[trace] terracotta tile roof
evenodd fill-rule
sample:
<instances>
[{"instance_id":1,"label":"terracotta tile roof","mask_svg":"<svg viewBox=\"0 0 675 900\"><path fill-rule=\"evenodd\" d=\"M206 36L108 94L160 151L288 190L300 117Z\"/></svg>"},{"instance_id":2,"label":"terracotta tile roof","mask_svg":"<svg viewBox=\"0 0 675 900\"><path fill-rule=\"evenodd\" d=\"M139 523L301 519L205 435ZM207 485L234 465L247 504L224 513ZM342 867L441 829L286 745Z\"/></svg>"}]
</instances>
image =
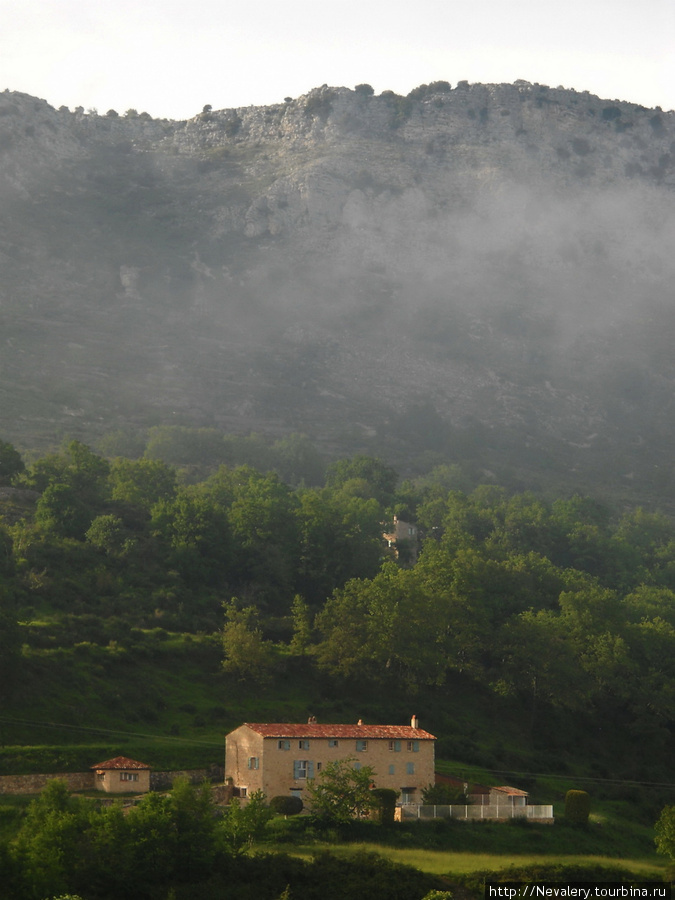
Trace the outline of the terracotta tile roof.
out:
<instances>
[{"instance_id":1,"label":"terracotta tile roof","mask_svg":"<svg viewBox=\"0 0 675 900\"><path fill-rule=\"evenodd\" d=\"M137 770L141 770L150 769L150 766L138 761L123 756L119 756L114 758L97 764L90 767L91 769L102 770L115 769L124 770L128 769Z\"/></svg>"},{"instance_id":2,"label":"terracotta tile roof","mask_svg":"<svg viewBox=\"0 0 675 900\"><path fill-rule=\"evenodd\" d=\"M275 724L243 723L249 728L265 738L308 738L363 739L380 739L435 740L435 736L419 728L415 729L410 726L371 725L317 724Z\"/></svg>"},{"instance_id":3,"label":"terracotta tile roof","mask_svg":"<svg viewBox=\"0 0 675 900\"><path fill-rule=\"evenodd\" d=\"M490 790L503 792L509 795L516 796L529 796L528 792L513 787L507 786L499 786L495 787L491 787Z\"/></svg>"}]
</instances>

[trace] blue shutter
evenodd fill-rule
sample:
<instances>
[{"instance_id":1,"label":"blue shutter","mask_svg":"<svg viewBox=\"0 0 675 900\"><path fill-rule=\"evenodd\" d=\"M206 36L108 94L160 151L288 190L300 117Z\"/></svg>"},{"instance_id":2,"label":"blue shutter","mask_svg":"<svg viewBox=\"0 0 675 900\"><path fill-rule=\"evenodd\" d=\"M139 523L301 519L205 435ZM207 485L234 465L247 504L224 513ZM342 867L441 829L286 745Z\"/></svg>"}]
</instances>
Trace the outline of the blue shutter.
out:
<instances>
[{"instance_id":1,"label":"blue shutter","mask_svg":"<svg viewBox=\"0 0 675 900\"><path fill-rule=\"evenodd\" d=\"M296 760L293 764L293 775L294 779L298 779L300 776L300 761Z\"/></svg>"},{"instance_id":2,"label":"blue shutter","mask_svg":"<svg viewBox=\"0 0 675 900\"><path fill-rule=\"evenodd\" d=\"M313 778L314 776L314 762L312 761L307 761L307 777L309 778Z\"/></svg>"}]
</instances>

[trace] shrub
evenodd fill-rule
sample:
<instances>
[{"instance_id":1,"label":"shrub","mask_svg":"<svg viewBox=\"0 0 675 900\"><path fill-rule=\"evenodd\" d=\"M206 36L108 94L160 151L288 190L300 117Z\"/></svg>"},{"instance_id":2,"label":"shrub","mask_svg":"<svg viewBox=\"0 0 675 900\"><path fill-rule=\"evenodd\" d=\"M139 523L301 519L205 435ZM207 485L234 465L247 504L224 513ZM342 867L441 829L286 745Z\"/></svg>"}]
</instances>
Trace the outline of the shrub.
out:
<instances>
[{"instance_id":1,"label":"shrub","mask_svg":"<svg viewBox=\"0 0 675 900\"><path fill-rule=\"evenodd\" d=\"M422 84L412 89L407 96L411 100L420 100L427 96L429 92L429 85L425 84Z\"/></svg>"},{"instance_id":2,"label":"shrub","mask_svg":"<svg viewBox=\"0 0 675 900\"><path fill-rule=\"evenodd\" d=\"M318 117L321 121L326 122L332 109L333 92L325 90L324 91L315 93L309 96L305 104L304 111L306 116Z\"/></svg>"},{"instance_id":3,"label":"shrub","mask_svg":"<svg viewBox=\"0 0 675 900\"><path fill-rule=\"evenodd\" d=\"M649 119L649 123L655 134L659 135L663 134L664 130L663 122L660 116L657 114Z\"/></svg>"},{"instance_id":4,"label":"shrub","mask_svg":"<svg viewBox=\"0 0 675 900\"><path fill-rule=\"evenodd\" d=\"M440 81L431 82L428 86L429 93L449 93L452 89L450 83L442 80Z\"/></svg>"},{"instance_id":5,"label":"shrub","mask_svg":"<svg viewBox=\"0 0 675 900\"><path fill-rule=\"evenodd\" d=\"M364 96L371 96L374 94L374 90L372 86L364 83L355 86L354 91L358 94Z\"/></svg>"},{"instance_id":6,"label":"shrub","mask_svg":"<svg viewBox=\"0 0 675 900\"><path fill-rule=\"evenodd\" d=\"M300 813L304 806L302 799L299 797L291 795L278 795L271 799L269 805L272 810L279 815L290 816L296 815Z\"/></svg>"},{"instance_id":7,"label":"shrub","mask_svg":"<svg viewBox=\"0 0 675 900\"><path fill-rule=\"evenodd\" d=\"M590 811L590 796L586 791L576 790L569 790L566 795L565 800L565 816L566 820L575 825L587 825Z\"/></svg>"},{"instance_id":8,"label":"shrub","mask_svg":"<svg viewBox=\"0 0 675 900\"><path fill-rule=\"evenodd\" d=\"M392 789L378 788L371 791L372 795L376 798L378 804L375 810L375 816L381 824L394 824L394 814L398 792Z\"/></svg>"}]
</instances>

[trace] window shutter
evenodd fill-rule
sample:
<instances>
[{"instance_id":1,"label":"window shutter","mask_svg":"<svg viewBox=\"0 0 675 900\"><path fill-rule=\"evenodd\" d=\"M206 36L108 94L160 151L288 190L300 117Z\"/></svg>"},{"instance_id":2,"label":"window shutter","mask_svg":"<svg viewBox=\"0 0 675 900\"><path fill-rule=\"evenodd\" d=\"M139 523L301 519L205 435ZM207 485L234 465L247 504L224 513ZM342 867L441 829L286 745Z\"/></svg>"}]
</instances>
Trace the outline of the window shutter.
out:
<instances>
[{"instance_id":1,"label":"window shutter","mask_svg":"<svg viewBox=\"0 0 675 900\"><path fill-rule=\"evenodd\" d=\"M307 777L309 778L313 778L314 776L314 770L315 766L313 761L308 761L307 764Z\"/></svg>"},{"instance_id":2,"label":"window shutter","mask_svg":"<svg viewBox=\"0 0 675 900\"><path fill-rule=\"evenodd\" d=\"M294 779L298 779L300 776L300 761L296 760L293 764L293 775Z\"/></svg>"}]
</instances>

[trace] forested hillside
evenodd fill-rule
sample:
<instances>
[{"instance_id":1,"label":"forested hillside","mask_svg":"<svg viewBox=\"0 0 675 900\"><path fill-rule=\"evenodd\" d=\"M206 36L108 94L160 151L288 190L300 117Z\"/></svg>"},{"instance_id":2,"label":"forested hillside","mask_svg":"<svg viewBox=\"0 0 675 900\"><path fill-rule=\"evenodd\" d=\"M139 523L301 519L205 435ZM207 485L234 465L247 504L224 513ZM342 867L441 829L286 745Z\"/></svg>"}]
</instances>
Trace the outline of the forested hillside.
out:
<instances>
[{"instance_id":1,"label":"forested hillside","mask_svg":"<svg viewBox=\"0 0 675 900\"><path fill-rule=\"evenodd\" d=\"M411 482L377 459L358 455L325 465L307 440L298 436L268 444L258 438L220 439L229 462L212 469L174 466L159 458L160 436L165 450L171 433L159 431L142 457L106 457L75 441L27 465L9 443L0 447L2 663L2 738L5 745L71 744L99 739L114 746L116 731L209 740L248 719L293 720L312 714L337 721L404 721L414 709L438 739L439 758L506 771L563 773L640 782L668 780L675 725L675 524L668 516L635 508L616 511L580 495L557 498L510 492L491 484L470 484L458 466L441 466ZM417 524L422 540L418 561L403 544L395 555L381 537L394 516ZM187 741L183 758L221 761L217 742L201 750ZM260 468L237 460L257 452ZM172 438L197 439L181 429Z\"/></svg>"}]
</instances>

